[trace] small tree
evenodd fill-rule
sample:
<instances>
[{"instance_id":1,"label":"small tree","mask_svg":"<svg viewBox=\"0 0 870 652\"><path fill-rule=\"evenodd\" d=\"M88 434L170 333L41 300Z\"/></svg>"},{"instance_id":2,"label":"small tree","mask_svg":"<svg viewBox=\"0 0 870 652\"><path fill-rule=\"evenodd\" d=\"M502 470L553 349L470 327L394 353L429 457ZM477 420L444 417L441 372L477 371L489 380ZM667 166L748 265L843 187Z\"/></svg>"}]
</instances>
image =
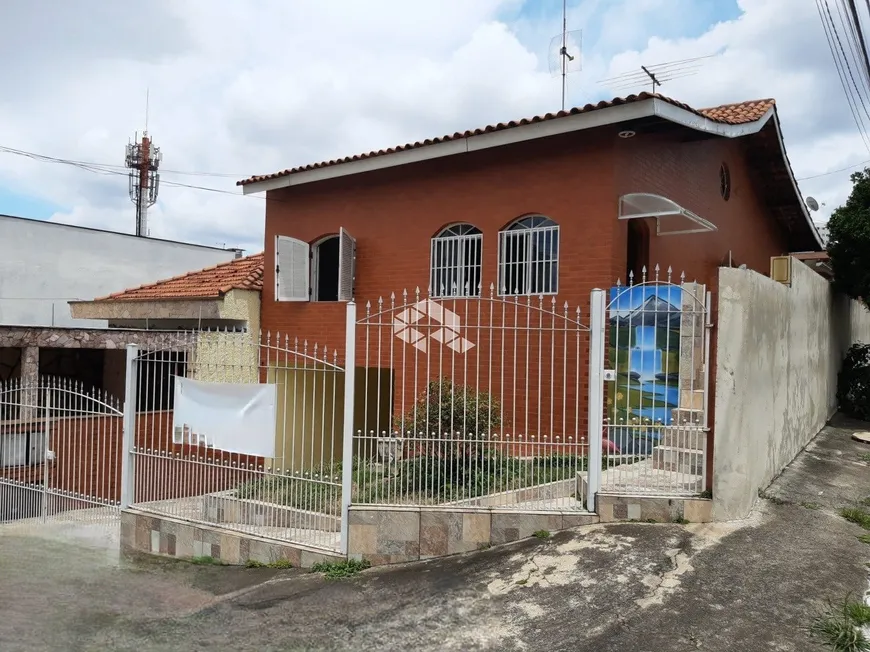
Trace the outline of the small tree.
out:
<instances>
[{"instance_id":1,"label":"small tree","mask_svg":"<svg viewBox=\"0 0 870 652\"><path fill-rule=\"evenodd\" d=\"M834 285L838 290L870 307L870 167L851 175L853 186L851 193L845 204L834 211L828 223L828 239L827 248L834 274Z\"/></svg>"},{"instance_id":2,"label":"small tree","mask_svg":"<svg viewBox=\"0 0 870 652\"><path fill-rule=\"evenodd\" d=\"M505 465L491 451L487 439L493 430L501 426L501 405L491 394L455 384L449 378L430 381L425 390L419 395L410 409L395 419L395 430L419 439L414 442L414 454L406 460L398 481L399 491L404 494L416 493L441 499L456 499L484 493L484 488L491 490L495 482L493 475Z\"/></svg>"},{"instance_id":3,"label":"small tree","mask_svg":"<svg viewBox=\"0 0 870 652\"><path fill-rule=\"evenodd\" d=\"M454 438L458 432L461 439L490 434L493 429L501 426L501 407L498 402L491 394L455 384L450 379L431 380L424 392L416 399L414 405L403 415L396 418L394 425L397 430L404 433L411 432L413 436L444 438Z\"/></svg>"}]
</instances>

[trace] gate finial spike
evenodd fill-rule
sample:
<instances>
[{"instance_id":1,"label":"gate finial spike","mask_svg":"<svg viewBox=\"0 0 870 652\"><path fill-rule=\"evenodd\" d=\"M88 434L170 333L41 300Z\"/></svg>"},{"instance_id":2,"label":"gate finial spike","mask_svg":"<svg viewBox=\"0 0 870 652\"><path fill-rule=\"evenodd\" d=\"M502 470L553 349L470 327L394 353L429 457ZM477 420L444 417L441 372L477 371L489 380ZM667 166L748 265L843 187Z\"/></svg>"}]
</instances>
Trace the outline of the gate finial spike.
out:
<instances>
[{"instance_id":1,"label":"gate finial spike","mask_svg":"<svg viewBox=\"0 0 870 652\"><path fill-rule=\"evenodd\" d=\"M686 276L684 271L680 274L681 284L684 284Z\"/></svg>"},{"instance_id":2,"label":"gate finial spike","mask_svg":"<svg viewBox=\"0 0 870 652\"><path fill-rule=\"evenodd\" d=\"M672 276L672 268L670 265L667 270L667 281L670 283Z\"/></svg>"},{"instance_id":3,"label":"gate finial spike","mask_svg":"<svg viewBox=\"0 0 870 652\"><path fill-rule=\"evenodd\" d=\"M646 265L642 265L642 283L645 283L647 278L647 269Z\"/></svg>"},{"instance_id":4,"label":"gate finial spike","mask_svg":"<svg viewBox=\"0 0 870 652\"><path fill-rule=\"evenodd\" d=\"M628 286L632 286L633 284L634 274L633 270L630 270L628 276Z\"/></svg>"},{"instance_id":5,"label":"gate finial spike","mask_svg":"<svg viewBox=\"0 0 870 652\"><path fill-rule=\"evenodd\" d=\"M655 276L655 281L658 282L659 278L660 267L658 263L657 262L654 268Z\"/></svg>"},{"instance_id":6,"label":"gate finial spike","mask_svg":"<svg viewBox=\"0 0 870 652\"><path fill-rule=\"evenodd\" d=\"M493 298L495 294L495 284L491 282L489 287L490 289L490 298Z\"/></svg>"}]
</instances>

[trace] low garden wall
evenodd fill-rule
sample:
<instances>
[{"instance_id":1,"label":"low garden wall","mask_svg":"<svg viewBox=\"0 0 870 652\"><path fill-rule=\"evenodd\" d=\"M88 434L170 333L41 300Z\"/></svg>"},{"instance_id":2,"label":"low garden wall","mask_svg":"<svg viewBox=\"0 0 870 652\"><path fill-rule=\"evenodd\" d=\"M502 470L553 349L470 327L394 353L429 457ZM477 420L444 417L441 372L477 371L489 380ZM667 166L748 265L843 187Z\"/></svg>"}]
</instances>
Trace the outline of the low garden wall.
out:
<instances>
[{"instance_id":1,"label":"low garden wall","mask_svg":"<svg viewBox=\"0 0 870 652\"><path fill-rule=\"evenodd\" d=\"M126 510L121 513L121 550L128 553L146 553L182 559L209 558L215 562L230 565L246 565L249 561L267 565L285 561L295 567L308 568L319 562L341 560L342 556L296 544L265 539L252 535L211 526L206 526L168 517L160 517L132 510Z\"/></svg>"},{"instance_id":2,"label":"low garden wall","mask_svg":"<svg viewBox=\"0 0 870 652\"><path fill-rule=\"evenodd\" d=\"M544 530L550 532L599 522L598 515L579 512L519 512L453 507L351 506L349 515L348 558L363 559L375 565L415 561L477 550L530 537L536 532Z\"/></svg>"}]
</instances>

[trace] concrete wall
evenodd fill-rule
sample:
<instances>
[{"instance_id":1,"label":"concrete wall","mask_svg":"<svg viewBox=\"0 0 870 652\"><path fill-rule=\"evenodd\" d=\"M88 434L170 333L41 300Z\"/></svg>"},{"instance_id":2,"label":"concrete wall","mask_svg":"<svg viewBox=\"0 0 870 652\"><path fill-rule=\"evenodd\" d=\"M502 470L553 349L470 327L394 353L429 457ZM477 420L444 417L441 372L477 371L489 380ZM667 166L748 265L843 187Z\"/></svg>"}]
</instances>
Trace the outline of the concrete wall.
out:
<instances>
[{"instance_id":1,"label":"concrete wall","mask_svg":"<svg viewBox=\"0 0 870 652\"><path fill-rule=\"evenodd\" d=\"M821 429L837 408L836 395L837 374L845 351L856 340L870 341L870 314L861 305L836 295L827 281L799 261L793 260L792 285L787 287L753 271L723 268L720 272L718 305L713 466L713 516L716 521L745 517L757 499L758 490L765 487Z\"/></svg>"},{"instance_id":2,"label":"concrete wall","mask_svg":"<svg viewBox=\"0 0 870 652\"><path fill-rule=\"evenodd\" d=\"M231 251L45 222L5 216L0 216L0 325L84 327L106 327L98 322L72 319L67 301L77 299L87 300L231 260L235 254Z\"/></svg>"}]
</instances>

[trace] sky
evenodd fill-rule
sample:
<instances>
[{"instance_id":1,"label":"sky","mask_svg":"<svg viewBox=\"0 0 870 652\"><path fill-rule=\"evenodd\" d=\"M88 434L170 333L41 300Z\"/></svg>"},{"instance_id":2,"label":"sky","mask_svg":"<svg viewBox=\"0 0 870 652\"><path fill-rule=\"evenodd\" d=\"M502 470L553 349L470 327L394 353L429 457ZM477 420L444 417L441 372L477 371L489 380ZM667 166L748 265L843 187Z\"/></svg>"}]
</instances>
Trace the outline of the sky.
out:
<instances>
[{"instance_id":1,"label":"sky","mask_svg":"<svg viewBox=\"0 0 870 652\"><path fill-rule=\"evenodd\" d=\"M261 0L246 3L228 0L75 0L0 2L0 23L5 26L0 53L0 213L133 233L135 218L123 165L125 146L147 123L149 133L163 154L159 200L149 213L150 236L215 246L242 247L252 253L262 249L264 202L262 195L244 196L234 182L246 177L560 109L562 81L549 70L551 39L561 32L562 0ZM870 153L859 135L837 75L814 0L568 0L568 30L581 32L581 69L568 75L568 105L579 105L650 89L646 83L628 89L600 82L647 65L705 56L696 74L666 82L659 91L698 108L758 98L775 97L788 151L803 196L814 196L822 206L813 218L820 223L849 195L851 169L830 173L869 160ZM66 160L100 164L99 171L11 153L9 149Z\"/></svg>"}]
</instances>

